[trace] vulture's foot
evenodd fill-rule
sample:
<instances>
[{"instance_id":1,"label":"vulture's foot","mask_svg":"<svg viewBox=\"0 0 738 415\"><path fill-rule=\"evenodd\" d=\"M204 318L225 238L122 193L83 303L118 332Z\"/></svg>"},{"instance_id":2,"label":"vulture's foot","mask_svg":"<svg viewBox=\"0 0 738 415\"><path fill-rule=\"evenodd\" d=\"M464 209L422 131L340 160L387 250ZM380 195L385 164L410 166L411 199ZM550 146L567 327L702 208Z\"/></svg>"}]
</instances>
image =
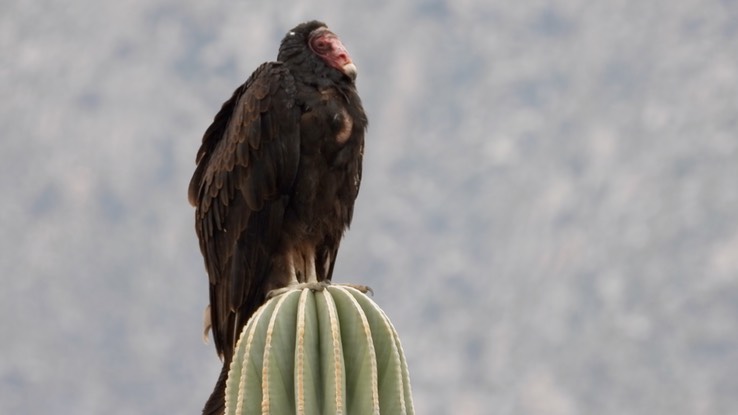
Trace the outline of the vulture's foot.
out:
<instances>
[{"instance_id":1,"label":"vulture's foot","mask_svg":"<svg viewBox=\"0 0 738 415\"><path fill-rule=\"evenodd\" d=\"M368 286L356 284L346 283L343 283L339 284L333 284L339 286L343 286L353 288L363 293L364 294L368 294L372 296L374 295L374 291Z\"/></svg>"},{"instance_id":2,"label":"vulture's foot","mask_svg":"<svg viewBox=\"0 0 738 415\"><path fill-rule=\"evenodd\" d=\"M285 293L289 291L295 290L310 289L314 291L320 291L324 290L327 286L331 285L329 281L323 281L319 282L311 282L294 284L281 288L272 290L267 293L267 300Z\"/></svg>"},{"instance_id":3,"label":"vulture's foot","mask_svg":"<svg viewBox=\"0 0 738 415\"><path fill-rule=\"evenodd\" d=\"M309 289L315 291L321 291L330 285L349 287L355 289L365 294L374 295L373 290L368 286L356 284L345 283L337 284L333 284L328 279L320 282L312 282L293 284L277 289L272 290L268 292L266 298L270 299L290 291L295 290Z\"/></svg>"}]
</instances>

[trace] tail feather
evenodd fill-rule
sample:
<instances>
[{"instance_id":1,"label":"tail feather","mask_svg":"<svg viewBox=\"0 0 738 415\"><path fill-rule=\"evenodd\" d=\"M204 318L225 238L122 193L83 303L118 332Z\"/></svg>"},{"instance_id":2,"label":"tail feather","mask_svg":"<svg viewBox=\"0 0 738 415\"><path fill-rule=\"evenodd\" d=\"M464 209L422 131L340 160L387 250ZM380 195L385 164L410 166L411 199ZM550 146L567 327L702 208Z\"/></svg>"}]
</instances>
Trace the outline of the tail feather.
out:
<instances>
[{"instance_id":1,"label":"tail feather","mask_svg":"<svg viewBox=\"0 0 738 415\"><path fill-rule=\"evenodd\" d=\"M225 361L222 369L213 391L206 403L203 409L202 415L223 415L225 411L225 396L226 382L230 366L230 361Z\"/></svg>"}]
</instances>

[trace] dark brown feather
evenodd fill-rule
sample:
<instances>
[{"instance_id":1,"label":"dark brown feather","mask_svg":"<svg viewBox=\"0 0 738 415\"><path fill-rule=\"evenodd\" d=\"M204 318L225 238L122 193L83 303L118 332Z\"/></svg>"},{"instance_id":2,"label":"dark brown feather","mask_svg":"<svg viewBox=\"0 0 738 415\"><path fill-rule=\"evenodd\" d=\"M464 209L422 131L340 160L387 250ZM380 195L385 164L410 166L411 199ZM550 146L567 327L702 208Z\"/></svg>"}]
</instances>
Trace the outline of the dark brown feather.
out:
<instances>
[{"instance_id":1,"label":"dark brown feather","mask_svg":"<svg viewBox=\"0 0 738 415\"><path fill-rule=\"evenodd\" d=\"M263 293L258 289L249 289L248 285L258 282L242 273L237 278L232 274L234 257L239 254L237 243L250 223L262 219L264 204L278 200L280 191L276 183L293 183L299 159L299 152L288 153L273 151L274 145L284 145L296 148L299 144L298 118L299 113L294 105L294 98L285 91L292 82L290 72L282 64L272 63L260 66L244 85L238 88L231 99L226 102L203 138L203 144L198 154L199 163L189 187L190 200L196 207L196 227L211 283L211 307L212 329L217 351L226 360L230 359L236 335L233 328L237 320L244 320L261 304ZM251 232L254 236L241 243L256 247L253 252L273 250L275 242ZM263 180L265 170L273 171L275 165L291 165L295 167L281 170L279 179ZM267 268L266 260L256 261L252 259L249 264L238 264L242 268ZM265 131L260 128L265 117L271 125ZM278 119L272 119L267 113L278 114ZM261 244L273 245L259 248ZM273 89L273 96L267 93ZM236 293L231 292L234 286Z\"/></svg>"}]
</instances>

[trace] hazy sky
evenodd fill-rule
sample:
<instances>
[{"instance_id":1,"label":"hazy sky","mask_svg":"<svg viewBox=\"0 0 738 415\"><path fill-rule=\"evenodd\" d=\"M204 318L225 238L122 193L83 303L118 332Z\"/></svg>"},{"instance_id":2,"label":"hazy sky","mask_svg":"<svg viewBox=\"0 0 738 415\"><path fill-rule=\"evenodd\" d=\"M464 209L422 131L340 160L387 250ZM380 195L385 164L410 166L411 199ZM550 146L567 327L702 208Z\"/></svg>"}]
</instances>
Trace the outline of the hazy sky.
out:
<instances>
[{"instance_id":1,"label":"hazy sky","mask_svg":"<svg viewBox=\"0 0 738 415\"><path fill-rule=\"evenodd\" d=\"M417 414L725 414L738 412L738 105L738 3L734 1L537 1L514 3L491 0L382 2L231 2L157 1L79 2L7 1L0 7L0 121L1 257L0 321L6 338L0 344L0 413L140 414L198 413L214 384L220 366L212 345L201 344L201 321L208 289L186 193L200 139L219 107L262 61L274 59L281 36L298 22L314 18L326 21L345 43L359 69L358 87L370 119L362 187L351 228L339 254L335 280L368 284L399 331L409 361Z\"/></svg>"}]
</instances>

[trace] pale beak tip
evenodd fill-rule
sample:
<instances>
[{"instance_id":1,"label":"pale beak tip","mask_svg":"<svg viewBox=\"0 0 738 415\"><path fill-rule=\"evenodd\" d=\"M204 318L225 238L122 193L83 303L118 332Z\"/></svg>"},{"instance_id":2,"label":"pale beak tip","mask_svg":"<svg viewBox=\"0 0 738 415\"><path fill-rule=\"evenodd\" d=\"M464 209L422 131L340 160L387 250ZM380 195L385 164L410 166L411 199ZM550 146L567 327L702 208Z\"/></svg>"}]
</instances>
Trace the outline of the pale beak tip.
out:
<instances>
[{"instance_id":1,"label":"pale beak tip","mask_svg":"<svg viewBox=\"0 0 738 415\"><path fill-rule=\"evenodd\" d=\"M342 66L342 72L349 77L352 81L356 79L357 75L357 69L355 65L351 62L350 62Z\"/></svg>"}]
</instances>

